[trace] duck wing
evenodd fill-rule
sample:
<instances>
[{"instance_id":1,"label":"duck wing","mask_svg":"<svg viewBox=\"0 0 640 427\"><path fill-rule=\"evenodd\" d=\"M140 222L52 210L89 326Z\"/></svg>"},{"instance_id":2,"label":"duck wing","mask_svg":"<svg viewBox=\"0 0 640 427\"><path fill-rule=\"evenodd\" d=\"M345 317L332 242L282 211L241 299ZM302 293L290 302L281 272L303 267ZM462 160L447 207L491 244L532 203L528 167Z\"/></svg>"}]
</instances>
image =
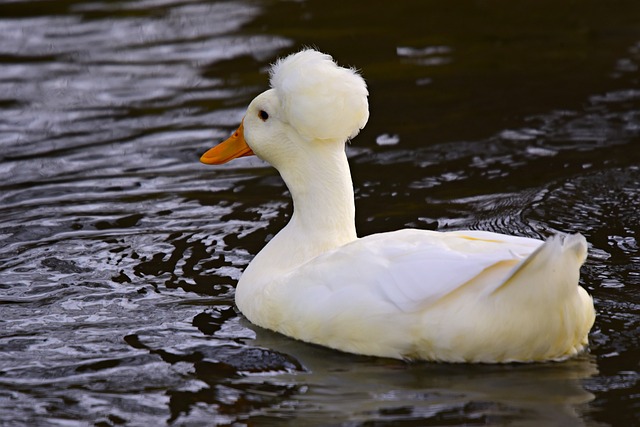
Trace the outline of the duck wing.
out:
<instances>
[{"instance_id":1,"label":"duck wing","mask_svg":"<svg viewBox=\"0 0 640 427\"><path fill-rule=\"evenodd\" d=\"M404 313L421 310L468 284L481 275L493 270L497 279L492 281L483 281L482 293L490 293L499 287L519 264L543 244L541 240L509 236L484 231L443 232L406 229L393 232L370 235L318 256L288 274L286 281L298 289L314 293L314 301L320 302L326 299L356 299L365 296L393 305Z\"/></svg>"}]
</instances>

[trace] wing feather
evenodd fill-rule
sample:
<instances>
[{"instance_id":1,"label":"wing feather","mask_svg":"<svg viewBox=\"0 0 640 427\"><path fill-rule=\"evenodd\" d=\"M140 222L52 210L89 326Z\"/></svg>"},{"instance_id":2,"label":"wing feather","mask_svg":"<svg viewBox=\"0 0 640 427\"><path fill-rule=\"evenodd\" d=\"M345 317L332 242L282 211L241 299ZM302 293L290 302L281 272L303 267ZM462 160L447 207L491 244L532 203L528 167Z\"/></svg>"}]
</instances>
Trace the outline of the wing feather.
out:
<instances>
[{"instance_id":1,"label":"wing feather","mask_svg":"<svg viewBox=\"0 0 640 427\"><path fill-rule=\"evenodd\" d=\"M369 300L377 298L377 305L390 304L405 312L412 312L434 303L497 265L505 266L505 280L509 274L509 266L526 258L544 242L535 239L507 236L489 232L473 231L440 233L422 230L407 229L394 232L376 234L362 238L315 258L294 271L285 280L294 287L303 286L307 293L312 289L315 296L314 304L330 303L333 307L356 304L352 300L366 295ZM493 285L497 288L502 283L498 281Z\"/></svg>"}]
</instances>

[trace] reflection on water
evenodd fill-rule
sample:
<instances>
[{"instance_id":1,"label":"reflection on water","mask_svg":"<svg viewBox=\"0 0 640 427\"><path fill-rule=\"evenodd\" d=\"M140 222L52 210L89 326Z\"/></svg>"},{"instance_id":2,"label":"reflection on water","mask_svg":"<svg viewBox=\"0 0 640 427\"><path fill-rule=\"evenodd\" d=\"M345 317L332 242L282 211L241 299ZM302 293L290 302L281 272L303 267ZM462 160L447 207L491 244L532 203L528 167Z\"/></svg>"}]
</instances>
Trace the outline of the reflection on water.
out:
<instances>
[{"instance_id":1,"label":"reflection on water","mask_svg":"<svg viewBox=\"0 0 640 427\"><path fill-rule=\"evenodd\" d=\"M277 375L277 380L302 382L307 386L293 402L271 409L259 419L277 419L295 417L295 412L304 409L305 422L311 425L326 425L327 420L337 423L347 422L388 422L415 421L410 425L489 424L501 423L524 424L531 422L539 424L575 425L581 422L576 408L592 400L594 396L583 388L581 380L597 374L594 358L586 356L561 364L508 365L504 366L478 365L474 366L435 364L408 364L393 360L385 360L340 354L319 347L306 345L260 329L254 342L262 346L284 350L301 361L307 370L301 373ZM245 378L250 383L265 381L263 376Z\"/></svg>"},{"instance_id":2,"label":"reflection on water","mask_svg":"<svg viewBox=\"0 0 640 427\"><path fill-rule=\"evenodd\" d=\"M323 2L158 0L118 2L65 0L53 2L3 2L0 6L0 359L0 412L6 425L200 425L205 424L330 425L542 425L631 425L640 415L639 385L640 267L637 207L640 203L640 98L638 69L640 62L639 3L628 0L616 7L589 0L578 10L567 2L465 3L456 9L434 1L395 2L381 11L367 2ZM476 228L539 238L555 231L582 232L590 242L590 256L583 270L582 284L594 295L599 316L591 336L591 352L565 364L478 366L406 363L347 355L296 342L250 325L233 309L234 284L253 255L287 222L291 209L286 189L275 172L256 159L245 159L216 169L198 165L198 154L236 127L249 100L267 86L266 64L303 44L315 45L362 70L371 90L371 123L348 148L355 181L358 229L361 235L410 226L431 229Z\"/></svg>"}]
</instances>

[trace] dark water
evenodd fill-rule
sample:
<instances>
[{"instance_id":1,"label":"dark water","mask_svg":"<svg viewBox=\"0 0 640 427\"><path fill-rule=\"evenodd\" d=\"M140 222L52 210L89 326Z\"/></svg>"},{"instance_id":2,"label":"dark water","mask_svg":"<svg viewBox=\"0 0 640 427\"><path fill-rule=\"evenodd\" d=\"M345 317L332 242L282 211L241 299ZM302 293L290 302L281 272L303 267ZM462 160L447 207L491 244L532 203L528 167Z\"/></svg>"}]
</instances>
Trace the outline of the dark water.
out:
<instances>
[{"instance_id":1,"label":"dark water","mask_svg":"<svg viewBox=\"0 0 640 427\"><path fill-rule=\"evenodd\" d=\"M0 1L0 425L344 425L348 426L507 425L632 425L640 423L640 1L352 1L100 1ZM234 284L251 258L287 220L291 209L286 190L274 171L255 159L244 159L218 169L198 164L198 155L235 129L249 100L266 88L268 63L305 45L313 45L362 70L371 90L371 123L349 147L356 191L360 235L410 226L431 229L475 228L540 238L556 230L584 233L591 245L581 282L594 296L598 313L590 353L564 363L497 366L466 366L401 362L348 355L297 342L252 326L233 310Z\"/></svg>"}]
</instances>

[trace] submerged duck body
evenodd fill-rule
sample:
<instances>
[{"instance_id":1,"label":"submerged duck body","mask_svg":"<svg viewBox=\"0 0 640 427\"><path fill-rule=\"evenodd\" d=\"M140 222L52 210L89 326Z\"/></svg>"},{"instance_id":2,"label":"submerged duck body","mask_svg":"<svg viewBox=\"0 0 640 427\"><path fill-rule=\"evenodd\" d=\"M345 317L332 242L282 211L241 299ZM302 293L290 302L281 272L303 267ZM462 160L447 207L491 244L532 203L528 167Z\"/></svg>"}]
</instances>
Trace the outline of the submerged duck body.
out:
<instances>
[{"instance_id":1,"label":"submerged duck body","mask_svg":"<svg viewBox=\"0 0 640 427\"><path fill-rule=\"evenodd\" d=\"M217 164L242 156L255 154L278 169L292 195L295 210L290 221L250 263L236 287L236 303L244 315L255 324L301 340L352 353L393 358L456 362L477 362L492 363L561 360L584 350L595 316L592 298L578 285L579 270L587 255L587 241L580 235L554 236L545 241L481 231L439 232L409 229L357 238L353 189L344 143L355 136L368 120L367 90L364 81L355 71L337 66L329 56L307 49L277 62L271 70L271 88L253 100L239 129L225 142L211 149L200 158L204 163Z\"/></svg>"}]
</instances>

